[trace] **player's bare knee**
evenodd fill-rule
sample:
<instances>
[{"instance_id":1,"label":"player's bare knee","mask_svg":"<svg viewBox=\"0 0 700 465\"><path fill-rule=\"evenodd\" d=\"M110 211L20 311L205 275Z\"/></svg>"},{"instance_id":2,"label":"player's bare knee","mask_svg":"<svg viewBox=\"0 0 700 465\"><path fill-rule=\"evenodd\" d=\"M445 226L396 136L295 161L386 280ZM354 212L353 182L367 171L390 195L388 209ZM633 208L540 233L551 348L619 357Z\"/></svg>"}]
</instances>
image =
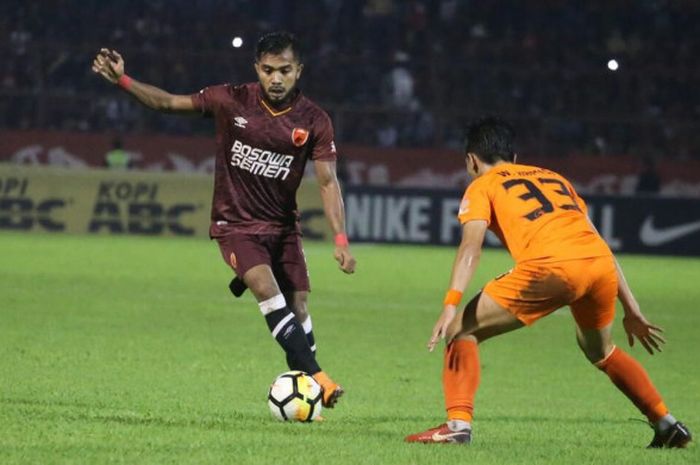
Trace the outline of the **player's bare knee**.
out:
<instances>
[{"instance_id":1,"label":"player's bare knee","mask_svg":"<svg viewBox=\"0 0 700 465\"><path fill-rule=\"evenodd\" d=\"M456 334L454 338L452 339L448 339L449 341L456 340L462 340L472 342L478 344L480 341L475 335L467 332L461 332L457 334Z\"/></svg>"},{"instance_id":2,"label":"player's bare knee","mask_svg":"<svg viewBox=\"0 0 700 465\"><path fill-rule=\"evenodd\" d=\"M279 290L275 284L265 283L254 283L250 284L246 283L258 301L265 300L269 299L276 296L280 294Z\"/></svg>"},{"instance_id":3,"label":"player's bare knee","mask_svg":"<svg viewBox=\"0 0 700 465\"><path fill-rule=\"evenodd\" d=\"M584 355L588 360L590 362L594 364L604 359L609 354L613 347L612 343L596 338L591 338L587 339L580 334L577 336L577 341Z\"/></svg>"},{"instance_id":4,"label":"player's bare knee","mask_svg":"<svg viewBox=\"0 0 700 465\"><path fill-rule=\"evenodd\" d=\"M472 335L479 327L476 317L476 310L481 292L472 298L461 313L457 314L448 327L445 336L445 338L448 343L455 339L469 339Z\"/></svg>"},{"instance_id":5,"label":"player's bare knee","mask_svg":"<svg viewBox=\"0 0 700 465\"><path fill-rule=\"evenodd\" d=\"M594 364L604 359L605 357L605 351L598 349L600 348L590 349L586 348L582 351L590 363Z\"/></svg>"},{"instance_id":6,"label":"player's bare knee","mask_svg":"<svg viewBox=\"0 0 700 465\"><path fill-rule=\"evenodd\" d=\"M252 268L244 274L243 279L245 283L254 295L258 301L269 299L281 293L273 274L269 267L263 265L259 265Z\"/></svg>"},{"instance_id":7,"label":"player's bare knee","mask_svg":"<svg viewBox=\"0 0 700 465\"><path fill-rule=\"evenodd\" d=\"M300 322L305 322L309 315L308 310L306 303L296 303L296 301L293 305L292 310L296 317Z\"/></svg>"},{"instance_id":8,"label":"player's bare knee","mask_svg":"<svg viewBox=\"0 0 700 465\"><path fill-rule=\"evenodd\" d=\"M604 345L591 348L586 348L582 347L585 356L592 364L596 364L602 361L607 358L614 348L614 344L609 343Z\"/></svg>"},{"instance_id":9,"label":"player's bare knee","mask_svg":"<svg viewBox=\"0 0 700 465\"><path fill-rule=\"evenodd\" d=\"M298 320L303 323L309 317L308 306L308 298L306 292L296 292L292 293L285 293L285 297L290 308Z\"/></svg>"},{"instance_id":10,"label":"player's bare knee","mask_svg":"<svg viewBox=\"0 0 700 465\"><path fill-rule=\"evenodd\" d=\"M462 325L462 320L461 315L458 314L452 321L448 327L445 335L445 339L448 343L454 339L459 335L465 331Z\"/></svg>"},{"instance_id":11,"label":"player's bare knee","mask_svg":"<svg viewBox=\"0 0 700 465\"><path fill-rule=\"evenodd\" d=\"M250 289L258 302L270 299L281 294L277 290L272 286L263 286L251 287L249 286Z\"/></svg>"},{"instance_id":12,"label":"player's bare knee","mask_svg":"<svg viewBox=\"0 0 700 465\"><path fill-rule=\"evenodd\" d=\"M599 329L582 329L577 326L577 341L582 351L587 359L594 364L606 358L613 349L614 345L612 341L610 327Z\"/></svg>"}]
</instances>

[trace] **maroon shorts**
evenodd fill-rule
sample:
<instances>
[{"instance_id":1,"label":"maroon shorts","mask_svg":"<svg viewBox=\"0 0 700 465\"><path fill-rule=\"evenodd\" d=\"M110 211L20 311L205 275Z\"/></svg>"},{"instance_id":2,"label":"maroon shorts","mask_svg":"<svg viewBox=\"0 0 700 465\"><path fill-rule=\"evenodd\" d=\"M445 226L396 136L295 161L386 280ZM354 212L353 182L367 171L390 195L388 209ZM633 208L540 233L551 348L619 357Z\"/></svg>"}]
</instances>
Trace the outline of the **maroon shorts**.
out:
<instances>
[{"instance_id":1,"label":"maroon shorts","mask_svg":"<svg viewBox=\"0 0 700 465\"><path fill-rule=\"evenodd\" d=\"M242 278L248 270L255 266L264 264L270 266L280 288L283 292L298 291L310 291L310 286L308 272L300 235L294 232L281 234L267 235L232 233L215 237L225 262Z\"/></svg>"}]
</instances>

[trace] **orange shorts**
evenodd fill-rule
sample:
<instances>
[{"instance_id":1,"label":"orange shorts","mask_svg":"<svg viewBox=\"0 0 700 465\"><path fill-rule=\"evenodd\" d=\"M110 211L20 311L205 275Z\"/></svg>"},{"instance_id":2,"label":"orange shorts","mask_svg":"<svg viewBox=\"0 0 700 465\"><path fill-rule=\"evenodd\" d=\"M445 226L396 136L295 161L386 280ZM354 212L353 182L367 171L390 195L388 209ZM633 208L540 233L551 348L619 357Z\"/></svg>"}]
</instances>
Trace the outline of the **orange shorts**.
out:
<instances>
[{"instance_id":1,"label":"orange shorts","mask_svg":"<svg viewBox=\"0 0 700 465\"><path fill-rule=\"evenodd\" d=\"M483 290L500 305L508 310L525 324L529 325L565 305L569 305L575 320L581 329L600 329L612 322L614 318L618 284L616 269L612 255L589 258L546 263L535 260L519 263L509 272L487 283Z\"/></svg>"}]
</instances>

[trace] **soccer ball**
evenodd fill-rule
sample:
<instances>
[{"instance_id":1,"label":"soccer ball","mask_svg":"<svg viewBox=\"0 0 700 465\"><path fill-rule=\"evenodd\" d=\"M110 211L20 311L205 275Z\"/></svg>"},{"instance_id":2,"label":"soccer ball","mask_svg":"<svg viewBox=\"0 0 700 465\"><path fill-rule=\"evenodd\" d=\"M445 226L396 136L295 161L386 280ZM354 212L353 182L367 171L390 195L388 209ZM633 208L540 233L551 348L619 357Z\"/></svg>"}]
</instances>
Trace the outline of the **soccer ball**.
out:
<instances>
[{"instance_id":1,"label":"soccer ball","mask_svg":"<svg viewBox=\"0 0 700 465\"><path fill-rule=\"evenodd\" d=\"M273 416L282 421L293 421L310 422L317 418L322 409L322 397L321 386L309 375L301 371L291 371L280 374L273 382L268 393L268 405Z\"/></svg>"}]
</instances>

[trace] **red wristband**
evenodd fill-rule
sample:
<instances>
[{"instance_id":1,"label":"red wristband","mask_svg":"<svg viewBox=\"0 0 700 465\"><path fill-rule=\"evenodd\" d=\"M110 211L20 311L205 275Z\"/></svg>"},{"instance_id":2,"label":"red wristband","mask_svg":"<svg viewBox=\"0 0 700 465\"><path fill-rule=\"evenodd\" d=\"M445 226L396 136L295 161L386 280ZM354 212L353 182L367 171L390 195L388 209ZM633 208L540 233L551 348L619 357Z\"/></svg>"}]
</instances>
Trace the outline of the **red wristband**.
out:
<instances>
[{"instance_id":1,"label":"red wristband","mask_svg":"<svg viewBox=\"0 0 700 465\"><path fill-rule=\"evenodd\" d=\"M349 244L349 242L346 234L342 233L340 233L335 235L335 245L338 247L347 247Z\"/></svg>"},{"instance_id":2,"label":"red wristband","mask_svg":"<svg viewBox=\"0 0 700 465\"><path fill-rule=\"evenodd\" d=\"M459 303L462 297L463 293L459 291L452 289L450 289L446 294L443 303L445 305L452 305L457 306Z\"/></svg>"},{"instance_id":3,"label":"red wristband","mask_svg":"<svg viewBox=\"0 0 700 465\"><path fill-rule=\"evenodd\" d=\"M132 83L132 78L125 74L122 74L118 79L117 83L121 88L128 91Z\"/></svg>"}]
</instances>

